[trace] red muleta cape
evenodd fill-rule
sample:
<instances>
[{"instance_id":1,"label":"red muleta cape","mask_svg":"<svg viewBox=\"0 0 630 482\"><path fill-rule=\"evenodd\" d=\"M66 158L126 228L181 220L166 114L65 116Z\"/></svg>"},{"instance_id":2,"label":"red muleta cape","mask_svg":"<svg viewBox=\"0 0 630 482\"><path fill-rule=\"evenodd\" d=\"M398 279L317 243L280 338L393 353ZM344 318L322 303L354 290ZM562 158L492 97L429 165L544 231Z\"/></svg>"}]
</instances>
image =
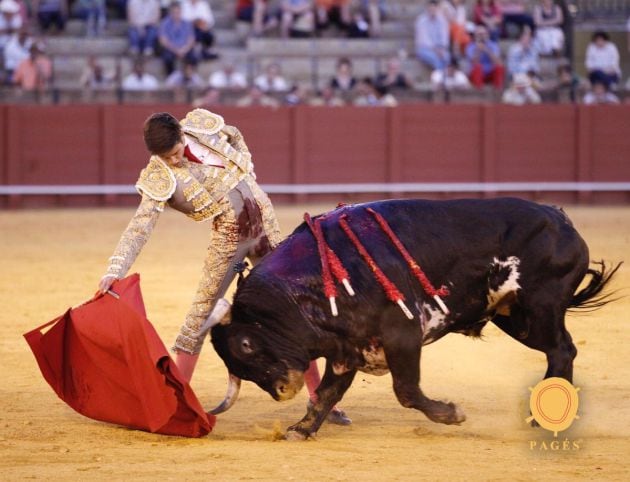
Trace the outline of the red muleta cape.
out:
<instances>
[{"instance_id":1,"label":"red muleta cape","mask_svg":"<svg viewBox=\"0 0 630 482\"><path fill-rule=\"evenodd\" d=\"M154 328L147 319L139 284L139 275L135 274L114 283L111 289L121 296L99 295L82 305L24 335L34 354L43 376L60 398L76 411L90 418L157 433L190 437L200 437L209 433L215 425L216 417L205 412L188 383L183 381L176 366Z\"/></svg>"}]
</instances>

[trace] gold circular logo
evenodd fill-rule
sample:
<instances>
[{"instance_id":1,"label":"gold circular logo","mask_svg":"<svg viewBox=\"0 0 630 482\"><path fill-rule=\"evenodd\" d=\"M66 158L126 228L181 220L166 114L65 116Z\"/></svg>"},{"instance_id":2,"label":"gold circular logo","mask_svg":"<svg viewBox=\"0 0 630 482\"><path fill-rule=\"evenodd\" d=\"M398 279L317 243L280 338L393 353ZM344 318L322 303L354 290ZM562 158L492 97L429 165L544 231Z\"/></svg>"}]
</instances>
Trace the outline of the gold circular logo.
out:
<instances>
[{"instance_id":1,"label":"gold circular logo","mask_svg":"<svg viewBox=\"0 0 630 482\"><path fill-rule=\"evenodd\" d=\"M530 409L532 416L525 420L530 423L533 419L542 427L547 430L554 432L554 436L557 436L558 432L568 429L575 419L579 418L577 412L579 403L578 394L579 388L574 387L570 382L565 379L557 377L553 377L541 381L534 388L530 388L531 393L530 400Z\"/></svg>"}]
</instances>

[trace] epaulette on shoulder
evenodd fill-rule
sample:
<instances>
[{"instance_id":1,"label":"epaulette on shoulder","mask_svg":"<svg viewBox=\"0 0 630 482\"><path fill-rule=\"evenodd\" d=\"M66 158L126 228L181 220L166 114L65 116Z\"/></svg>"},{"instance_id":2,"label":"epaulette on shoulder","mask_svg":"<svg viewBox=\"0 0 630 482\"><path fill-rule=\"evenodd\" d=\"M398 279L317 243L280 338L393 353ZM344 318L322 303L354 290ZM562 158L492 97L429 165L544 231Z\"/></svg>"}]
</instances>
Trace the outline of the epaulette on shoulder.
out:
<instances>
[{"instance_id":1,"label":"epaulette on shoulder","mask_svg":"<svg viewBox=\"0 0 630 482\"><path fill-rule=\"evenodd\" d=\"M180 123L183 131L197 137L201 135L204 136L210 136L220 132L225 125L224 119L219 115L204 109L197 108L189 112L186 116Z\"/></svg>"},{"instance_id":2,"label":"epaulette on shoulder","mask_svg":"<svg viewBox=\"0 0 630 482\"><path fill-rule=\"evenodd\" d=\"M147 166L141 172L135 187L141 194L145 194L157 201L166 201L172 196L176 188L176 182L175 175L167 165L156 156L152 156Z\"/></svg>"}]
</instances>

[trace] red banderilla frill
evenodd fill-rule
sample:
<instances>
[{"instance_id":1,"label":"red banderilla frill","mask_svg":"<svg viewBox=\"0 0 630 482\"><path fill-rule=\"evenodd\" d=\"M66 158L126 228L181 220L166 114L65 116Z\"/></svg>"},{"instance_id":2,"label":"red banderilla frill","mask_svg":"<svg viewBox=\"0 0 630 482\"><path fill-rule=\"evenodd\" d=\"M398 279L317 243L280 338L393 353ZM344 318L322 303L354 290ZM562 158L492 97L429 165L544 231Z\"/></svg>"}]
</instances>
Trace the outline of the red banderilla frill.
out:
<instances>
[{"instance_id":1,"label":"red banderilla frill","mask_svg":"<svg viewBox=\"0 0 630 482\"><path fill-rule=\"evenodd\" d=\"M354 297L354 292L349 282L349 276L338 257L327 244L321 228L321 219L317 219L314 223L309 214L305 212L304 219L311 231L316 241L322 269L322 279L324 287L324 294L329 300L333 316L338 316L338 310L336 304L337 291L331 275L331 270L337 280L342 283L350 295Z\"/></svg>"},{"instance_id":2,"label":"red banderilla frill","mask_svg":"<svg viewBox=\"0 0 630 482\"><path fill-rule=\"evenodd\" d=\"M408 309L404 302L404 296L389 279L377 265L375 261L371 256L352 230L347 221L347 214L342 214L339 219L339 224L350 240L354 245L374 274L375 277L383 288L388 299L398 305L410 321L414 318L413 314Z\"/></svg>"},{"instance_id":3,"label":"red banderilla frill","mask_svg":"<svg viewBox=\"0 0 630 482\"><path fill-rule=\"evenodd\" d=\"M371 208L367 208L367 211L371 213L381 228L387 235L406 261L412 272L418 280L426 293L433 298L445 314L449 314L449 310L440 297L441 296L447 296L450 294L447 287L441 286L439 290L436 290L419 266L415 261L391 228L385 219L378 213Z\"/></svg>"}]
</instances>

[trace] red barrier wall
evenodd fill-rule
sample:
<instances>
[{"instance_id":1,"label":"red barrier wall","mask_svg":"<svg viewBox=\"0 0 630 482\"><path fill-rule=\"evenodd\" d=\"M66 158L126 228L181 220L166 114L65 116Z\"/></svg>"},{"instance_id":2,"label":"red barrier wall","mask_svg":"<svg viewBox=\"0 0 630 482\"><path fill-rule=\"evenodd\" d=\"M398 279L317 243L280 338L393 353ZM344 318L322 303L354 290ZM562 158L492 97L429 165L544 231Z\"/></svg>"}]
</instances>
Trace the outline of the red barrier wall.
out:
<instances>
[{"instance_id":1,"label":"red barrier wall","mask_svg":"<svg viewBox=\"0 0 630 482\"><path fill-rule=\"evenodd\" d=\"M268 184L390 182L630 181L630 106L601 106L547 105L519 107L500 105L422 105L402 105L392 109L370 108L336 108L302 107L277 109L224 107L217 110L228 122L241 130L253 154L259 181ZM132 184L148 158L141 136L142 123L151 112L168 111L179 117L185 116L187 105L122 105L18 106L0 106L0 184ZM550 196L567 201L630 201L628 193L558 193ZM77 202L136 202L131 196L91 196ZM30 204L31 198L14 198L10 205ZM51 203L51 198L40 198L38 202ZM537 198L535 193L515 193ZM436 192L435 196L456 196Z\"/></svg>"}]
</instances>

